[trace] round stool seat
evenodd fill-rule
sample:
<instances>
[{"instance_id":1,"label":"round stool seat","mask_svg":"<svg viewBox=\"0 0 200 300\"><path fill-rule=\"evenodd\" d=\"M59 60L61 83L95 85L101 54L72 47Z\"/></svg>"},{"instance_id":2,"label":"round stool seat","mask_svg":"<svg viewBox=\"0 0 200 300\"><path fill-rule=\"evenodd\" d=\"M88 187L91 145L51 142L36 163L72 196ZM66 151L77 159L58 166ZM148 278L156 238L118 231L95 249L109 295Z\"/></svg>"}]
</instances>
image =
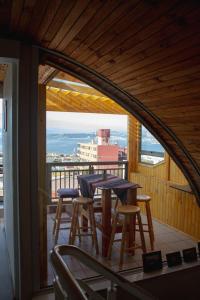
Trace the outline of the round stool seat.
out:
<instances>
[{"instance_id":1,"label":"round stool seat","mask_svg":"<svg viewBox=\"0 0 200 300\"><path fill-rule=\"evenodd\" d=\"M122 206L119 206L117 209L117 213L124 214L134 214L140 212L140 208L138 206L130 205L126 205Z\"/></svg>"},{"instance_id":2,"label":"round stool seat","mask_svg":"<svg viewBox=\"0 0 200 300\"><path fill-rule=\"evenodd\" d=\"M153 251L154 249L154 237L153 224L151 214L150 202L151 198L150 196L146 195L142 194L144 195L137 195L137 203L143 203L145 207L147 220L147 224L144 224L143 222L143 226L147 226L147 229L143 231L149 233L151 248Z\"/></svg>"},{"instance_id":3,"label":"round stool seat","mask_svg":"<svg viewBox=\"0 0 200 300\"><path fill-rule=\"evenodd\" d=\"M124 205L116 207L116 212L113 218L112 223L112 231L111 233L109 246L108 253L108 259L111 259L111 255L113 243L121 241L120 254L120 258L119 267L121 268L123 264L124 257L124 253L127 252L134 254L135 249L139 248L143 249L142 250L144 254L146 251L146 247L142 223L140 212L140 208L139 206L131 205ZM141 244L137 244L135 239L136 221L139 226L139 230L140 234ZM119 219L122 214L124 220L120 221L121 225L121 230L122 234L121 239L117 238L116 240L115 238L115 234L120 232L117 229L119 223Z\"/></svg>"},{"instance_id":4,"label":"round stool seat","mask_svg":"<svg viewBox=\"0 0 200 300\"><path fill-rule=\"evenodd\" d=\"M137 195L137 201L146 202L146 201L150 201L151 199L151 197L147 195Z\"/></svg>"},{"instance_id":5,"label":"round stool seat","mask_svg":"<svg viewBox=\"0 0 200 300\"><path fill-rule=\"evenodd\" d=\"M78 197L78 198L73 199L73 203L82 204L90 204L94 202L95 201L91 198L82 197Z\"/></svg>"},{"instance_id":6,"label":"round stool seat","mask_svg":"<svg viewBox=\"0 0 200 300\"><path fill-rule=\"evenodd\" d=\"M79 193L78 189L77 189L61 188L57 190L58 197L61 198L74 198L79 197Z\"/></svg>"}]
</instances>

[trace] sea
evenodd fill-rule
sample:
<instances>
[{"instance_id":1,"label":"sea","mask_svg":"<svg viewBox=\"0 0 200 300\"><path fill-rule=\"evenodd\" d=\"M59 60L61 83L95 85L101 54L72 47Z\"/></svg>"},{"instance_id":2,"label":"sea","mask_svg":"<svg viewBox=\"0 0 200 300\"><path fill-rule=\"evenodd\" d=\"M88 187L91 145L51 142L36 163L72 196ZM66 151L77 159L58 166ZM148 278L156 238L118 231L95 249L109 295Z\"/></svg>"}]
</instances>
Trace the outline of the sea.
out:
<instances>
[{"instance_id":1,"label":"sea","mask_svg":"<svg viewBox=\"0 0 200 300\"><path fill-rule=\"evenodd\" d=\"M46 141L47 149L47 153L51 153L64 154L69 155L76 154L78 145L80 143L91 143L92 141L96 142L97 141L96 137L96 133L57 133L47 132L47 137ZM164 152L164 150L162 146L153 137L149 138L149 134L146 138L144 135L142 142L142 150L154 151L159 152ZM115 131L111 131L110 143L119 145L121 147L127 147L127 133L125 132Z\"/></svg>"},{"instance_id":2,"label":"sea","mask_svg":"<svg viewBox=\"0 0 200 300\"><path fill-rule=\"evenodd\" d=\"M96 133L47 133L46 146L47 144L47 152L50 153L65 154L67 155L76 154L78 145L80 143L91 143L92 141L97 142ZM127 145L127 134L123 132L113 132L111 133L110 142L112 144L117 144L121 147L126 147Z\"/></svg>"},{"instance_id":3,"label":"sea","mask_svg":"<svg viewBox=\"0 0 200 300\"><path fill-rule=\"evenodd\" d=\"M87 132L81 133L70 133L56 132L56 130L47 129L47 137L46 139L47 153L51 153L64 154L69 155L76 154L77 148L79 143L91 143L92 139L96 143L96 133ZM147 132L144 131L143 134L142 144L141 146L142 150L145 150L159 152L164 152L163 148L154 137ZM110 142L112 144L117 144L121 147L127 147L127 133L123 131L112 131L111 129L111 133ZM2 152L2 132L0 128L0 152Z\"/></svg>"}]
</instances>

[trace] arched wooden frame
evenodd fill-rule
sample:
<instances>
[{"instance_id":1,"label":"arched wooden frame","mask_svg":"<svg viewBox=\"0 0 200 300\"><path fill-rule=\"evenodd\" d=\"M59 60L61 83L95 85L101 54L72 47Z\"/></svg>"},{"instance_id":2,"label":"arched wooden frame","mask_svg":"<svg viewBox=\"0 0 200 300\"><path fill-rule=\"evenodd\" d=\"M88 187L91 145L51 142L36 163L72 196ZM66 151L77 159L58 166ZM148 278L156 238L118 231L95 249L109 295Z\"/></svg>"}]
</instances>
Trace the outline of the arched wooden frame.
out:
<instances>
[{"instance_id":1,"label":"arched wooden frame","mask_svg":"<svg viewBox=\"0 0 200 300\"><path fill-rule=\"evenodd\" d=\"M46 64L74 76L75 77L88 84L115 101L139 120L157 139L177 164L187 179L196 197L198 205L200 206L200 171L199 167L183 144L170 128L166 126L158 116L153 113L143 104L139 100L120 88L112 82L93 70L82 64L81 64L67 56L58 52L44 48L38 47L40 50L41 63Z\"/></svg>"}]
</instances>

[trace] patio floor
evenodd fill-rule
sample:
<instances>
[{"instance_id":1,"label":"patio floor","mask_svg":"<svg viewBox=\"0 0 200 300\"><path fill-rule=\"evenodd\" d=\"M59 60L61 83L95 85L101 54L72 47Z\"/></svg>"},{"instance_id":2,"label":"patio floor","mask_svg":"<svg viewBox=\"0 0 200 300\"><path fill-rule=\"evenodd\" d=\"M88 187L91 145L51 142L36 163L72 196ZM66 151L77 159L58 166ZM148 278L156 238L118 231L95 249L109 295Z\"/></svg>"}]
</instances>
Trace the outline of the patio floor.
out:
<instances>
[{"instance_id":1,"label":"patio floor","mask_svg":"<svg viewBox=\"0 0 200 300\"><path fill-rule=\"evenodd\" d=\"M170 252L179 251L183 249L192 247L196 246L197 241L189 236L173 228L153 220L154 231L155 235L155 239L154 250L162 250L162 256L164 262L166 259L165 254ZM80 247L105 265L110 268L114 271L119 271L119 256L120 242L114 243L112 253L112 257L110 261L100 255L96 255L95 250L92 246L91 237L82 237L81 245L77 238L76 245ZM86 267L79 262L74 258L68 257L66 261L70 269L75 276L79 278L86 278L91 277L97 275L97 274ZM123 270L142 267L142 249L135 249L135 255L133 256L126 254L124 256L124 261ZM52 234L53 222L54 214L48 214L47 225L48 223L48 253L54 245L54 240ZM67 244L68 240L69 230L60 230L58 244ZM48 282L51 286L53 277L52 271L50 263L48 265ZM147 252L151 252L149 237L148 233L145 233L145 239L147 248ZM98 229L97 231L99 246L100 251L101 249L101 233ZM139 241L139 236L137 232L136 237L136 241L140 242ZM143 221L145 222L146 217L142 216Z\"/></svg>"}]
</instances>

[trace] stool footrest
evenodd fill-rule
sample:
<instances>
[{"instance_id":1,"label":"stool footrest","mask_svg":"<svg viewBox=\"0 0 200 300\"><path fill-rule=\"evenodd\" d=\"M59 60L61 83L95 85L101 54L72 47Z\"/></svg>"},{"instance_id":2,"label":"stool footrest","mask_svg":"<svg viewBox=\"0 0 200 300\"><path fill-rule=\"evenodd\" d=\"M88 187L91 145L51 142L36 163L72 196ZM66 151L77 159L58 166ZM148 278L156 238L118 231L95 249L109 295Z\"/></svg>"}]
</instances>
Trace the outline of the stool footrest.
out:
<instances>
[{"instance_id":1,"label":"stool footrest","mask_svg":"<svg viewBox=\"0 0 200 300\"><path fill-rule=\"evenodd\" d=\"M70 227L60 227L59 230L67 230L65 229L69 230L72 228Z\"/></svg>"},{"instance_id":2,"label":"stool footrest","mask_svg":"<svg viewBox=\"0 0 200 300\"><path fill-rule=\"evenodd\" d=\"M139 248L143 248L142 247L141 245L136 245L131 247L125 248L125 251L134 250Z\"/></svg>"},{"instance_id":3,"label":"stool footrest","mask_svg":"<svg viewBox=\"0 0 200 300\"><path fill-rule=\"evenodd\" d=\"M114 243L115 242L119 242L123 240L121 239L116 239L112 242Z\"/></svg>"},{"instance_id":4,"label":"stool footrest","mask_svg":"<svg viewBox=\"0 0 200 300\"><path fill-rule=\"evenodd\" d=\"M92 236L94 234L90 233L86 233L88 234L76 234L73 236Z\"/></svg>"},{"instance_id":5,"label":"stool footrest","mask_svg":"<svg viewBox=\"0 0 200 300\"><path fill-rule=\"evenodd\" d=\"M144 230L143 228L143 232L149 232L149 230ZM139 229L135 229L135 231L139 232Z\"/></svg>"}]
</instances>

